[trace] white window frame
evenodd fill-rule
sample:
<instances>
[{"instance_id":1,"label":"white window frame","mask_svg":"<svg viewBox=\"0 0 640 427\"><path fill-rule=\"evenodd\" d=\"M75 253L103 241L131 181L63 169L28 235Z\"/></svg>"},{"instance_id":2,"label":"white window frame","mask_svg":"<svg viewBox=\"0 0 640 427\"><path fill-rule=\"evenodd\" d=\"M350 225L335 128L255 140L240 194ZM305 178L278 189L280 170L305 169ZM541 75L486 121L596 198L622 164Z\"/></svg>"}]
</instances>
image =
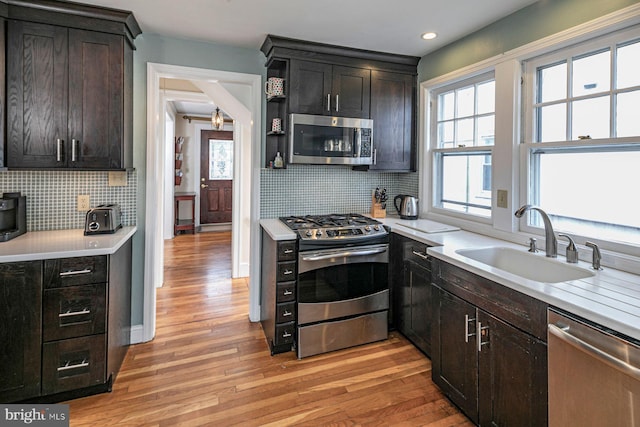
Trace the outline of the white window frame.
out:
<instances>
[{"instance_id":1,"label":"white window frame","mask_svg":"<svg viewBox=\"0 0 640 427\"><path fill-rule=\"evenodd\" d=\"M432 176L432 193L433 197L430 199L430 207L433 212L465 218L482 223L490 224L492 220L492 214L493 206L491 205L488 210L489 215L485 216L468 213L440 207L435 205L441 198L442 180L441 159L443 155L487 154L491 155L493 164L493 151L495 144L490 146L478 146L462 147L442 148L438 147L437 132L438 134L438 103L439 95L444 93L490 81L495 79L495 75L492 70L487 72L464 79L433 89L430 93L430 98L431 114L430 121L433 125L430 130L430 135L433 173ZM473 118L481 116L474 113ZM495 119L495 108L493 114Z\"/></svg>"},{"instance_id":2,"label":"white window frame","mask_svg":"<svg viewBox=\"0 0 640 427\"><path fill-rule=\"evenodd\" d=\"M525 245L529 237L543 237L543 229L519 229L524 220L515 219L514 212L527 200L528 182L528 161L523 136L527 132L522 124L524 116L522 99L523 62L530 59L598 37L605 37L616 31L640 24L640 4L635 4L496 56L420 83L419 88L419 194L421 198L421 217L459 226L466 230ZM495 142L492 155L492 218L488 221L480 221L468 215L456 215L451 212L434 209L433 156L430 128L432 122L431 93L439 88L491 71L495 71L496 89L496 123ZM640 246L624 245L592 239L599 244L604 257L610 267L640 274ZM507 191L507 207L503 208L496 205L498 189ZM581 259L587 261L591 251L578 243ZM561 240L559 251L564 249L564 244Z\"/></svg>"}]
</instances>

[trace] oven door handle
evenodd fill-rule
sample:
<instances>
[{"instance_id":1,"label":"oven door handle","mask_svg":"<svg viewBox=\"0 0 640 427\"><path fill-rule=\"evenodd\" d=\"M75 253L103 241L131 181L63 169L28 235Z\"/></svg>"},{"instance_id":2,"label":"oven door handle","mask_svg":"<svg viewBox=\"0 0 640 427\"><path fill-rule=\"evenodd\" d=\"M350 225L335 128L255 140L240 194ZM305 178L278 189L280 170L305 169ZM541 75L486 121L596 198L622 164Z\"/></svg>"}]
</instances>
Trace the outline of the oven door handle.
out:
<instances>
[{"instance_id":1,"label":"oven door handle","mask_svg":"<svg viewBox=\"0 0 640 427\"><path fill-rule=\"evenodd\" d=\"M319 261L339 257L365 256L378 254L386 252L388 248L374 248L376 249L355 250L343 251L335 252L327 254L302 256L302 261Z\"/></svg>"}]
</instances>

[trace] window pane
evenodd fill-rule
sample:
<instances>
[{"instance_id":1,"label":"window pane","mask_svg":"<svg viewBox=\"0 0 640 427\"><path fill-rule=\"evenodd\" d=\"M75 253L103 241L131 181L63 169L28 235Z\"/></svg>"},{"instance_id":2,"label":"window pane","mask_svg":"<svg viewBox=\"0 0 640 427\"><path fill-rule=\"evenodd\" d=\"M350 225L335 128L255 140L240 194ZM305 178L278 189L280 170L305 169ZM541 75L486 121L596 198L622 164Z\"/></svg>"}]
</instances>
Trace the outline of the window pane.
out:
<instances>
[{"instance_id":1,"label":"window pane","mask_svg":"<svg viewBox=\"0 0 640 427\"><path fill-rule=\"evenodd\" d=\"M547 102L567 98L567 67L566 63L560 64L544 68L538 70L538 81L539 87L538 102Z\"/></svg>"},{"instance_id":2,"label":"window pane","mask_svg":"<svg viewBox=\"0 0 640 427\"><path fill-rule=\"evenodd\" d=\"M625 88L640 85L640 41L632 44L620 47L617 50L617 65L616 69L617 73L616 77L616 88Z\"/></svg>"},{"instance_id":3,"label":"window pane","mask_svg":"<svg viewBox=\"0 0 640 427\"><path fill-rule=\"evenodd\" d=\"M614 225L639 228L640 224L640 198L634 196L634 191L629 184L640 182L640 151L611 152L555 153L551 151L546 153L532 155L539 160L539 187L537 191L540 205L547 213L557 216L593 222L592 227L610 228ZM565 225L571 222L565 220L563 231L578 232L577 226ZM579 186L576 180L567 177L580 177ZM636 230L636 240L640 235L640 230ZM623 232L618 240L625 237ZM605 238L600 232L599 237Z\"/></svg>"},{"instance_id":4,"label":"window pane","mask_svg":"<svg viewBox=\"0 0 640 427\"><path fill-rule=\"evenodd\" d=\"M621 137L636 136L640 135L640 118L638 114L638 106L640 106L640 91L636 91L632 92L618 94L616 100L617 104L616 109L616 136Z\"/></svg>"},{"instance_id":5,"label":"window pane","mask_svg":"<svg viewBox=\"0 0 640 427\"><path fill-rule=\"evenodd\" d=\"M539 131L538 142L561 141L566 141L566 103L543 107L538 109L539 119Z\"/></svg>"},{"instance_id":6,"label":"window pane","mask_svg":"<svg viewBox=\"0 0 640 427\"><path fill-rule=\"evenodd\" d=\"M439 204L443 207L455 209L459 211L480 214L484 216L490 216L491 198L491 192L483 189L490 182L491 166L491 155L483 154L442 156L442 199Z\"/></svg>"},{"instance_id":7,"label":"window pane","mask_svg":"<svg viewBox=\"0 0 640 427\"><path fill-rule=\"evenodd\" d=\"M470 119L456 120L456 144L459 146L474 146L474 119Z\"/></svg>"},{"instance_id":8,"label":"window pane","mask_svg":"<svg viewBox=\"0 0 640 427\"><path fill-rule=\"evenodd\" d=\"M603 52L573 60L573 69L572 78L573 76L572 96L580 96L609 90L610 86L610 51Z\"/></svg>"},{"instance_id":9,"label":"window pane","mask_svg":"<svg viewBox=\"0 0 640 427\"><path fill-rule=\"evenodd\" d=\"M227 140L217 140L209 139L209 180L228 180L233 179L233 141Z\"/></svg>"},{"instance_id":10,"label":"window pane","mask_svg":"<svg viewBox=\"0 0 640 427\"><path fill-rule=\"evenodd\" d=\"M438 104L438 120L450 120L454 118L455 96L454 92L450 92L443 94L439 95Z\"/></svg>"},{"instance_id":11,"label":"window pane","mask_svg":"<svg viewBox=\"0 0 640 427\"><path fill-rule=\"evenodd\" d=\"M457 118L471 116L474 114L475 106L475 95L474 97L475 87L473 86L457 90L456 116Z\"/></svg>"},{"instance_id":12,"label":"window pane","mask_svg":"<svg viewBox=\"0 0 640 427\"><path fill-rule=\"evenodd\" d=\"M609 96L587 99L573 102L572 133L571 139L576 140L581 136L585 136L589 135L592 139L599 138L607 138L610 136L609 125L609 100Z\"/></svg>"},{"instance_id":13,"label":"window pane","mask_svg":"<svg viewBox=\"0 0 640 427\"><path fill-rule=\"evenodd\" d=\"M479 117L477 121L478 134L477 143L476 145L484 146L489 145L494 145L495 135L495 119L494 115Z\"/></svg>"},{"instance_id":14,"label":"window pane","mask_svg":"<svg viewBox=\"0 0 640 427\"><path fill-rule=\"evenodd\" d=\"M449 122L438 123L438 147L442 148L449 147L454 147L454 122L448 121Z\"/></svg>"},{"instance_id":15,"label":"window pane","mask_svg":"<svg viewBox=\"0 0 640 427\"><path fill-rule=\"evenodd\" d=\"M478 109L477 114L481 114L492 113L495 111L495 81L491 81L485 83L479 84L477 87Z\"/></svg>"}]
</instances>

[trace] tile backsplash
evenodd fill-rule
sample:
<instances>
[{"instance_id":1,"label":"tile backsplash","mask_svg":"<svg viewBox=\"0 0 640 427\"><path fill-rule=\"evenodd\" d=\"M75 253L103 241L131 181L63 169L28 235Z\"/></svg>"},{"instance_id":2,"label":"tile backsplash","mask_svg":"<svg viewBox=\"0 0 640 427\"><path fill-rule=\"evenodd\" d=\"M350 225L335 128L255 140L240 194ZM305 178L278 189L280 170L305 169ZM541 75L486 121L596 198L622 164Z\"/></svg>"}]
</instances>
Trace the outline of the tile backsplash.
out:
<instances>
[{"instance_id":1,"label":"tile backsplash","mask_svg":"<svg viewBox=\"0 0 640 427\"><path fill-rule=\"evenodd\" d=\"M396 212L393 206L393 196L400 194L418 195L418 173L384 173L355 171L346 166L296 165L288 165L285 170L261 169L261 218L273 218L290 215L342 213L369 213L371 206L371 193L377 187L386 188L389 199L387 203L387 213L391 214Z\"/></svg>"},{"instance_id":2,"label":"tile backsplash","mask_svg":"<svg viewBox=\"0 0 640 427\"><path fill-rule=\"evenodd\" d=\"M89 195L91 207L102 204L113 203L119 204L121 208L123 225L136 225L136 194L137 176L136 171L127 171L127 186L108 187L108 171L43 171L31 170L29 171L6 171L0 172L0 192L19 192L26 196L27 212L27 231L35 231L84 228L85 212L77 212L77 195Z\"/></svg>"}]
</instances>

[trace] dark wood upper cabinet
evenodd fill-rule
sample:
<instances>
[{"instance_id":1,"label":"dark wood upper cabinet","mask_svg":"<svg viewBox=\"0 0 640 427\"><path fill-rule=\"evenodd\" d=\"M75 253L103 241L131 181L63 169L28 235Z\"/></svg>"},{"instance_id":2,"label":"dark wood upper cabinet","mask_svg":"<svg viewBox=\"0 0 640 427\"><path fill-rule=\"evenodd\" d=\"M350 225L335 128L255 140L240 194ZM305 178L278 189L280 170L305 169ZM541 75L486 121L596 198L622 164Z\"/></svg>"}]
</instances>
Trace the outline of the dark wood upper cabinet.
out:
<instances>
[{"instance_id":1,"label":"dark wood upper cabinet","mask_svg":"<svg viewBox=\"0 0 640 427\"><path fill-rule=\"evenodd\" d=\"M93 170L120 170L132 167L132 82L133 38L141 32L130 13L53 1L44 4L29 0L14 3L9 2L9 17L7 35L7 141L6 166L17 169L58 168ZM104 21L98 17L101 13L105 14Z\"/></svg>"},{"instance_id":2,"label":"dark wood upper cabinet","mask_svg":"<svg viewBox=\"0 0 640 427\"><path fill-rule=\"evenodd\" d=\"M375 153L374 164L370 166L370 170L396 170L400 171L415 170L416 96L416 77L411 75L373 70L371 74L371 118L374 124L374 147Z\"/></svg>"},{"instance_id":3,"label":"dark wood upper cabinet","mask_svg":"<svg viewBox=\"0 0 640 427\"><path fill-rule=\"evenodd\" d=\"M265 154L265 166L279 152L287 159L287 133L277 134L270 132L270 120L275 117L282 118L283 124L288 124L287 116L292 113L361 118L371 118L374 122L373 137L376 161L369 169L380 171L415 171L416 99L416 82L418 58L414 57L343 47L268 35L261 48L267 59L267 77L275 76L285 78L285 96L275 101L267 99L267 134ZM357 169L367 169L366 165Z\"/></svg>"},{"instance_id":4,"label":"dark wood upper cabinet","mask_svg":"<svg viewBox=\"0 0 640 427\"><path fill-rule=\"evenodd\" d=\"M353 67L337 66L324 63L296 60L291 60L291 77L290 112L294 113L339 116L346 117L369 118L370 112L370 92L371 70Z\"/></svg>"}]
</instances>

